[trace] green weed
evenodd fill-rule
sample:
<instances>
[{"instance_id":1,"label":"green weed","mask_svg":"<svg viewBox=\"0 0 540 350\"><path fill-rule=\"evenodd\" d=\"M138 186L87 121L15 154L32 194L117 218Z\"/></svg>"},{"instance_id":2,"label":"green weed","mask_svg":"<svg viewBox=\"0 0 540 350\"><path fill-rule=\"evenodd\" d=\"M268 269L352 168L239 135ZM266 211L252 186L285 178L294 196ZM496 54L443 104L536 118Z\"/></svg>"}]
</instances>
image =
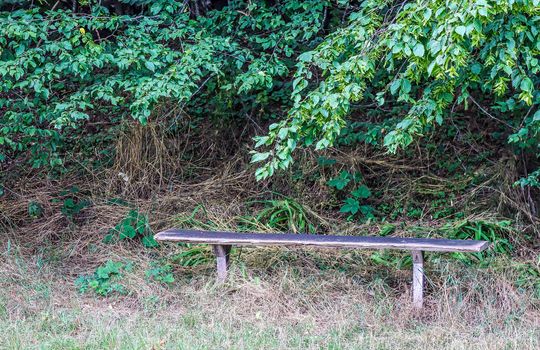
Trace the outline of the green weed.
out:
<instances>
[{"instance_id":1,"label":"green weed","mask_svg":"<svg viewBox=\"0 0 540 350\"><path fill-rule=\"evenodd\" d=\"M540 258L536 266L531 263L523 264L519 264L517 268L519 272L519 274L515 284L518 288L532 290L534 297L540 300Z\"/></svg>"},{"instance_id":2,"label":"green weed","mask_svg":"<svg viewBox=\"0 0 540 350\"><path fill-rule=\"evenodd\" d=\"M316 230L315 225L310 221L310 216L305 208L299 203L289 198L283 198L285 199L273 200L264 200L251 202L250 204L263 204L264 208L259 211L253 216L253 220L257 223L261 223L265 226L277 231L284 231L296 233L302 233L309 232L314 233Z\"/></svg>"},{"instance_id":3,"label":"green weed","mask_svg":"<svg viewBox=\"0 0 540 350\"><path fill-rule=\"evenodd\" d=\"M392 224L386 224L381 227L380 228L379 235L382 236L386 236L392 234L396 229L396 225Z\"/></svg>"},{"instance_id":4,"label":"green weed","mask_svg":"<svg viewBox=\"0 0 540 350\"><path fill-rule=\"evenodd\" d=\"M490 222L482 220L464 220L446 224L442 229L447 232L448 238L465 240L468 239L489 241L493 244L487 251L476 253L452 253L452 256L465 263L486 263L486 258L499 254L510 255L513 249L513 246L510 241L510 237L514 232L509 221Z\"/></svg>"},{"instance_id":5,"label":"green weed","mask_svg":"<svg viewBox=\"0 0 540 350\"><path fill-rule=\"evenodd\" d=\"M167 264L165 265L161 265L158 263L153 263L150 268L145 273L145 275L148 280L152 280L160 283L167 284L172 284L175 280L171 272L172 270L172 266Z\"/></svg>"},{"instance_id":6,"label":"green weed","mask_svg":"<svg viewBox=\"0 0 540 350\"><path fill-rule=\"evenodd\" d=\"M194 245L181 243L179 244L186 249L181 252L175 255L170 259L171 263L175 263L185 267L192 267L206 264L213 260L213 257L207 246L208 245Z\"/></svg>"},{"instance_id":7,"label":"green weed","mask_svg":"<svg viewBox=\"0 0 540 350\"><path fill-rule=\"evenodd\" d=\"M373 195L370 190L366 185L362 183L363 177L361 173L357 172L353 174L343 169L338 176L328 181L328 186L335 188L339 194L345 196L343 200L340 209L341 213L349 214L348 220L352 220L356 214L361 214L364 218L369 219L374 217L373 213L374 209L371 205L362 204Z\"/></svg>"},{"instance_id":8,"label":"green weed","mask_svg":"<svg viewBox=\"0 0 540 350\"><path fill-rule=\"evenodd\" d=\"M180 228L184 228L188 229L195 228L206 230L211 230L217 228L217 224L208 218L208 212L203 204L198 204L194 209L189 215L181 215L176 218L175 222L175 226Z\"/></svg>"},{"instance_id":9,"label":"green weed","mask_svg":"<svg viewBox=\"0 0 540 350\"><path fill-rule=\"evenodd\" d=\"M154 248L158 246L158 244L153 237L153 233L150 227L147 216L135 210L130 210L126 217L119 222L103 239L104 243L111 243L117 239L122 240L128 240L140 238L144 247L149 248Z\"/></svg>"},{"instance_id":10,"label":"green weed","mask_svg":"<svg viewBox=\"0 0 540 350\"><path fill-rule=\"evenodd\" d=\"M43 214L43 208L40 203L33 201L32 201L28 203L28 214L30 218L35 219L36 219L42 216Z\"/></svg>"},{"instance_id":11,"label":"green weed","mask_svg":"<svg viewBox=\"0 0 540 350\"><path fill-rule=\"evenodd\" d=\"M81 293L85 293L88 291L92 291L101 296L108 296L115 293L120 294L127 294L126 288L120 283L123 277L123 272L131 270L131 264L126 264L119 262L115 262L109 259L106 263L98 267L93 275L87 276L81 276L76 279L75 283Z\"/></svg>"},{"instance_id":12,"label":"green weed","mask_svg":"<svg viewBox=\"0 0 540 350\"><path fill-rule=\"evenodd\" d=\"M72 224L77 217L83 210L91 205L91 201L82 198L79 188L75 186L73 186L68 189L61 191L58 198L51 199L53 203L62 203L61 212ZM32 208L33 214L35 214L34 209L38 208ZM30 207L29 209L29 215L30 213Z\"/></svg>"},{"instance_id":13,"label":"green weed","mask_svg":"<svg viewBox=\"0 0 540 350\"><path fill-rule=\"evenodd\" d=\"M380 265L397 269L402 269L410 267L412 264L412 258L410 255L386 250L377 251L372 253L370 257L373 263Z\"/></svg>"}]
</instances>

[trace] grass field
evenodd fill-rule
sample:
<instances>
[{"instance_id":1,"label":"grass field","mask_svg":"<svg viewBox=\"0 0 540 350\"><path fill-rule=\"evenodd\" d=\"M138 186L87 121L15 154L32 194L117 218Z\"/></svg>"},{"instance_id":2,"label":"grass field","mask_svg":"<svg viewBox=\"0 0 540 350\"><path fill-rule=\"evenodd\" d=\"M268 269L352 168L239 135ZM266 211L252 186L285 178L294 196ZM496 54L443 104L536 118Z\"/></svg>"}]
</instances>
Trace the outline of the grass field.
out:
<instances>
[{"instance_id":1,"label":"grass field","mask_svg":"<svg viewBox=\"0 0 540 350\"><path fill-rule=\"evenodd\" d=\"M505 201L498 191L469 192L458 200L444 202L443 209L463 210L463 217L433 219L440 210L429 197L417 219L402 213L393 221L352 222L327 206L335 199L314 187L298 187L293 200L270 193L264 184L250 185L251 172L234 170L234 162L229 162L230 168L194 183L178 182L167 192L150 192L144 196L127 192L121 196L110 190L107 180L69 178L61 182L20 181L0 204L0 349L410 349L540 349L540 275L538 250L530 226L518 226L518 220L508 220L487 206ZM425 309L416 313L411 307L411 275L410 256L405 252L386 252L273 248L246 248L233 250L231 275L224 285L216 285L214 263L209 247L185 247L175 244L164 244L157 248L145 248L142 235L106 243L108 234L133 233L133 227L146 227L144 235L171 227L229 230L247 229L260 232L306 230L327 233L420 237L473 238L478 234L497 243L497 249L479 259L447 254L426 254L427 283ZM119 272L105 278L117 292L100 289L84 276L93 276L109 262L120 264ZM401 193L413 193L418 184L395 179L394 192L384 201L405 207L392 199ZM435 188L446 188L447 180L442 181Z\"/></svg>"},{"instance_id":2,"label":"grass field","mask_svg":"<svg viewBox=\"0 0 540 350\"><path fill-rule=\"evenodd\" d=\"M82 266L69 266L70 243L61 251L51 250L44 246L42 252L29 256L11 242L3 245L0 268L0 348L5 349L399 349L403 348L440 349L540 349L540 313L537 300L528 291L521 291L514 286L515 272L505 259L494 260L489 268L469 267L438 254L427 267L428 279L426 308L419 314L410 308L410 269L395 269L378 266L370 262L370 252L315 250L245 249L234 252L232 274L224 286L214 284L214 271L211 263L191 268L173 268L175 282L167 286L148 280L143 273L153 256L121 247L109 253L110 257L137 262L136 267L124 274L121 281L129 292L125 295L98 297L91 293L81 294L73 282ZM180 249L174 246L166 246L169 253Z\"/></svg>"}]
</instances>

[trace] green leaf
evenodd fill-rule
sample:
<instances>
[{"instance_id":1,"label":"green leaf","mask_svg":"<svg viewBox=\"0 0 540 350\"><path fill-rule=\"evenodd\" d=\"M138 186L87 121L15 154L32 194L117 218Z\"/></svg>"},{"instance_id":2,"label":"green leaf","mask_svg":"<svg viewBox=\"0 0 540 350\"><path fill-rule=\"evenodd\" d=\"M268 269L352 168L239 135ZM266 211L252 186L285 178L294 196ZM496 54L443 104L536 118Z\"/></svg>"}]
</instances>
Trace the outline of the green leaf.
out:
<instances>
[{"instance_id":1,"label":"green leaf","mask_svg":"<svg viewBox=\"0 0 540 350\"><path fill-rule=\"evenodd\" d=\"M112 233L108 233L107 236L106 234L102 241L105 244L109 244L113 242L115 237L116 236Z\"/></svg>"},{"instance_id":2,"label":"green leaf","mask_svg":"<svg viewBox=\"0 0 540 350\"><path fill-rule=\"evenodd\" d=\"M361 199L365 199L370 197L371 195L369 188L364 185L362 185L355 190L351 192L351 195L356 198Z\"/></svg>"},{"instance_id":3,"label":"green leaf","mask_svg":"<svg viewBox=\"0 0 540 350\"><path fill-rule=\"evenodd\" d=\"M424 20L427 21L431 18L432 14L432 10L429 8L427 8L424 13Z\"/></svg>"},{"instance_id":4,"label":"green leaf","mask_svg":"<svg viewBox=\"0 0 540 350\"><path fill-rule=\"evenodd\" d=\"M467 27L460 25L462 26L458 26L455 28L455 32L461 36L464 36L467 29L465 28Z\"/></svg>"},{"instance_id":5,"label":"green leaf","mask_svg":"<svg viewBox=\"0 0 540 350\"><path fill-rule=\"evenodd\" d=\"M136 230L130 225L127 225L123 226L119 236L120 239L133 239L136 235Z\"/></svg>"},{"instance_id":6,"label":"green leaf","mask_svg":"<svg viewBox=\"0 0 540 350\"><path fill-rule=\"evenodd\" d=\"M277 136L282 140L284 140L287 136L289 132L289 128L285 127L282 127L279 131Z\"/></svg>"},{"instance_id":7,"label":"green leaf","mask_svg":"<svg viewBox=\"0 0 540 350\"><path fill-rule=\"evenodd\" d=\"M253 154L252 158L251 159L251 163L254 163L263 161L267 159L271 154L271 152L265 152L263 153L257 153Z\"/></svg>"},{"instance_id":8,"label":"green leaf","mask_svg":"<svg viewBox=\"0 0 540 350\"><path fill-rule=\"evenodd\" d=\"M401 87L401 79L395 79L392 83L390 87L390 91L392 95L395 95L400 87Z\"/></svg>"},{"instance_id":9,"label":"green leaf","mask_svg":"<svg viewBox=\"0 0 540 350\"><path fill-rule=\"evenodd\" d=\"M343 171L342 171L339 176L328 181L328 185L337 189L341 190L348 185L347 184L351 181L349 172Z\"/></svg>"},{"instance_id":10,"label":"green leaf","mask_svg":"<svg viewBox=\"0 0 540 350\"><path fill-rule=\"evenodd\" d=\"M523 91L528 92L532 92L533 90L533 83L531 79L527 77L526 77L521 81L520 85L520 89Z\"/></svg>"},{"instance_id":11,"label":"green leaf","mask_svg":"<svg viewBox=\"0 0 540 350\"><path fill-rule=\"evenodd\" d=\"M302 62L306 62L311 61L313 56L313 52L311 51L307 51L298 56L298 61Z\"/></svg>"},{"instance_id":12,"label":"green leaf","mask_svg":"<svg viewBox=\"0 0 540 350\"><path fill-rule=\"evenodd\" d=\"M419 57L423 57L425 53L424 45L421 43L417 43L414 47L413 52L415 56Z\"/></svg>"},{"instance_id":13,"label":"green leaf","mask_svg":"<svg viewBox=\"0 0 540 350\"><path fill-rule=\"evenodd\" d=\"M482 69L482 65L478 63L476 63L471 66L471 72L475 74L480 74Z\"/></svg>"},{"instance_id":14,"label":"green leaf","mask_svg":"<svg viewBox=\"0 0 540 350\"><path fill-rule=\"evenodd\" d=\"M145 248L155 248L159 246L158 242L156 241L152 235L147 235L142 238L142 243Z\"/></svg>"},{"instance_id":15,"label":"green leaf","mask_svg":"<svg viewBox=\"0 0 540 350\"><path fill-rule=\"evenodd\" d=\"M372 218L373 216L373 207L369 205L364 205L360 206L360 211L362 214L363 215L368 218Z\"/></svg>"},{"instance_id":16,"label":"green leaf","mask_svg":"<svg viewBox=\"0 0 540 350\"><path fill-rule=\"evenodd\" d=\"M347 198L344 205L340 208L340 212L345 213L349 213L353 215L357 213L360 209L360 206L359 201L353 198Z\"/></svg>"},{"instance_id":17,"label":"green leaf","mask_svg":"<svg viewBox=\"0 0 540 350\"><path fill-rule=\"evenodd\" d=\"M155 71L155 67L154 63L150 61L146 61L145 63L145 67L151 71L153 72Z\"/></svg>"},{"instance_id":18,"label":"green leaf","mask_svg":"<svg viewBox=\"0 0 540 350\"><path fill-rule=\"evenodd\" d=\"M401 93L406 94L408 94L411 90L411 84L409 80L407 79L401 79Z\"/></svg>"}]
</instances>

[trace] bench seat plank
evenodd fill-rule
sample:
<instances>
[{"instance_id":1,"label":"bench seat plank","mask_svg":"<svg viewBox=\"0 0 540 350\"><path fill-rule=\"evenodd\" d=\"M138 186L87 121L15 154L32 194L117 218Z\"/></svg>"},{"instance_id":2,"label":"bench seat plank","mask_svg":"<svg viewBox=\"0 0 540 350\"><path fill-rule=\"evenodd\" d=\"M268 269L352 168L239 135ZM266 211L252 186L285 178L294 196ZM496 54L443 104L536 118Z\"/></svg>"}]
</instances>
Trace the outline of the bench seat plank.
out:
<instances>
[{"instance_id":1,"label":"bench seat plank","mask_svg":"<svg viewBox=\"0 0 540 350\"><path fill-rule=\"evenodd\" d=\"M374 236L350 236L303 234L275 234L253 233L219 232L213 232L194 230L169 229L155 235L155 239L159 241L171 241L191 243L204 243L218 245L254 246L276 245L295 246L307 246L341 248L388 249L394 249L424 251L455 252L479 252L488 248L489 243L484 241L470 240L461 240L421 238L380 237Z\"/></svg>"}]
</instances>

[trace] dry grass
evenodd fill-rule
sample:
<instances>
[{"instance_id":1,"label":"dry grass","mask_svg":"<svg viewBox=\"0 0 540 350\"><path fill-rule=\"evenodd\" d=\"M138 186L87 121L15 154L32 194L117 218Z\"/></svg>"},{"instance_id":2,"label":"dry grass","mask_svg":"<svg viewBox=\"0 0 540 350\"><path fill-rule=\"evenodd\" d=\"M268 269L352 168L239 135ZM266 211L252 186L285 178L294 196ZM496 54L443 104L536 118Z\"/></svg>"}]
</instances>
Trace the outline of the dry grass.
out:
<instances>
[{"instance_id":1,"label":"dry grass","mask_svg":"<svg viewBox=\"0 0 540 350\"><path fill-rule=\"evenodd\" d=\"M96 198L95 204L81 215L79 225L70 227L61 215L55 216L59 203L46 208L48 216L27 224L24 229L12 228L5 232L0 258L0 327L5 329L0 348L15 349L41 348L52 349L194 349L220 348L241 349L313 349L404 348L408 347L458 349L534 349L540 347L540 308L531 291L519 290L515 285L518 272L507 258L501 257L491 263L490 268L468 267L443 255L434 255L427 266L428 278L426 308L421 314L414 313L410 305L410 271L383 267L373 264L367 251L295 250L276 248L241 249L234 252L232 274L226 285L214 285L214 268L212 262L196 267L184 267L173 263L175 282L171 287L146 280L145 272L155 260L171 261L182 248L169 244L157 252L146 251L139 244L121 242L113 246L100 243L106 232L125 216L128 209ZM243 186L247 175L242 174L209 179L195 185L181 185L165 196L134 201L138 209L151 214L151 225L156 229L173 225L179 217L189 217L197 204L206 203L206 214L198 219L210 221L219 228L234 228L238 217L245 214L241 199L256 193ZM95 267L108 260L134 262L134 270L126 274L122 281L130 295L104 298L78 292L73 282L78 275L92 273ZM327 223L351 233L367 230L366 226L352 225L326 216ZM9 207L10 222L25 209L23 205ZM51 198L52 194L32 188L36 200ZM370 229L376 233L378 226L372 224ZM260 225L260 231L270 229Z\"/></svg>"},{"instance_id":2,"label":"dry grass","mask_svg":"<svg viewBox=\"0 0 540 350\"><path fill-rule=\"evenodd\" d=\"M142 277L152 257L148 253L118 248L105 254L108 258L134 260L137 267L122 280L130 291L128 296L101 298L77 292L69 271L81 269L75 262L49 261L51 251L25 257L15 247L4 244L2 248L0 275L0 325L3 330L0 348L15 349L203 349L208 348L251 349L255 348L276 349L294 348L309 349L407 348L484 349L537 349L540 345L540 310L531 295L514 287L515 272L510 268L502 268L508 261L500 261L489 269L465 268L455 261L445 259L428 266L429 290L425 311L417 315L411 308L409 301L410 271L381 268L369 263L369 254L364 252L317 250L247 249L234 253L232 275L224 286L215 285L213 266L203 266L193 269L175 268L176 283L168 288L152 282ZM68 254L69 247L78 243L70 242L58 255ZM179 249L169 245L166 250Z\"/></svg>"},{"instance_id":3,"label":"dry grass","mask_svg":"<svg viewBox=\"0 0 540 350\"><path fill-rule=\"evenodd\" d=\"M238 142L194 135L174 143L156 125L130 129L118 140L116 164L110 171L54 180L24 175L5 184L8 193L0 203L0 307L0 349L209 349L218 348L243 349L361 349L365 348L540 349L540 304L532 290L516 288L519 271L513 265L524 263L538 264L538 249L534 245L520 246L513 259L501 256L490 262L489 268L469 267L444 255L433 255L427 266L428 278L426 308L420 315L410 308L410 271L374 265L370 252L265 248L235 250L233 257L234 269L225 286L215 286L212 262L191 268L172 262L176 282L170 287L149 281L144 275L154 261L171 262L182 248L172 244L156 251L145 250L138 242L101 243L104 236L133 208L147 215L154 232L189 219L189 226L206 225L221 229L236 229L240 220L261 208L245 204L253 200L277 198L276 191L300 201L316 227L324 233L379 234L380 225L351 223L335 212L339 202L325 184L342 169L362 172L370 188L381 193L372 205L426 201L425 215L418 220L409 219L405 213L398 220L395 235L415 235L414 226L423 226L423 235L436 235L444 220L432 218L428 205L434 193L460 190L452 205L473 219L499 220L502 215L510 216L520 230L538 235L538 219L527 203L529 194L512 187L515 159L505 157L482 168L484 182L471 187L472 177L452 178L428 171L434 165L434 157L418 154L407 160L381 156L367 150L345 153L331 149L326 155L338 159L340 167L329 169L317 167L317 156L305 151L295 170L304 175L299 179L292 171L262 183L255 183L244 153L226 142ZM134 268L121 280L130 294L105 298L79 293L73 282L78 275L90 273L107 260L134 262ZM73 186L81 190L71 197L92 201L70 221L61 211L60 192ZM39 218L29 219L28 204L38 202L44 211ZM273 230L263 222L251 222L258 232ZM130 206L114 204L111 200L120 197L128 201ZM198 205L205 209L193 214Z\"/></svg>"}]
</instances>

